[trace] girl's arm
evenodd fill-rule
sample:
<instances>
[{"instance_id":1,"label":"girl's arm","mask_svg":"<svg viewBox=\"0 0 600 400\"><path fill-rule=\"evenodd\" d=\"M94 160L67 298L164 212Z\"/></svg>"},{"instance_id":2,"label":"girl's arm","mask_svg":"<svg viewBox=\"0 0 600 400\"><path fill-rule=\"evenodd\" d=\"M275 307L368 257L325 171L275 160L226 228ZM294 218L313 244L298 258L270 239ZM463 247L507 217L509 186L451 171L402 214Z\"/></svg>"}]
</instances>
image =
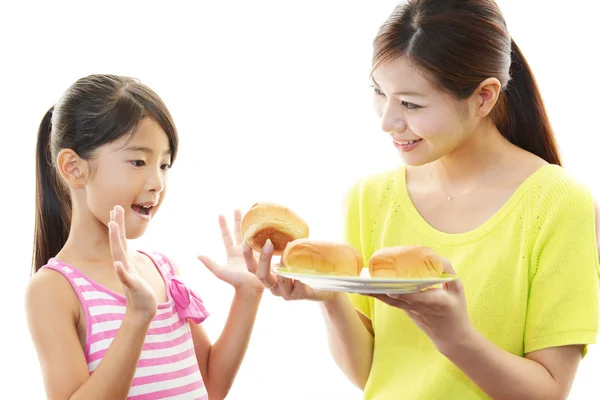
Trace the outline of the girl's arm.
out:
<instances>
[{"instance_id":1,"label":"girl's arm","mask_svg":"<svg viewBox=\"0 0 600 400\"><path fill-rule=\"evenodd\" d=\"M77 323L81 317L79 301L68 281L58 273L51 271L41 271L35 274L30 281L26 293L26 311L31 336L37 351L44 379L47 396L50 400L83 399L87 400L104 399L126 399L132 383L148 329L156 311L156 300L150 287L139 276L134 266L130 264L127 256L123 208L117 206L111 214L111 220L108 225L110 246L116 272L123 287L127 301L126 311L119 330L93 374L89 375L87 362L83 353L77 330Z\"/></svg>"},{"instance_id":2,"label":"girl's arm","mask_svg":"<svg viewBox=\"0 0 600 400\"><path fill-rule=\"evenodd\" d=\"M31 336L39 358L48 400L84 399L88 400L101 399L125 399L129 391L150 321L142 319L130 314L126 315L116 336L95 372L90 376L85 358L76 328L78 319L84 317L79 310L79 302L68 281L54 271L40 271L31 279L26 292L26 312Z\"/></svg>"},{"instance_id":3,"label":"girl's arm","mask_svg":"<svg viewBox=\"0 0 600 400\"><path fill-rule=\"evenodd\" d=\"M236 291L230 308L229 315L223 330L213 345L202 326L190 322L195 351L199 366L204 380L208 395L211 400L224 399L232 386L248 347L262 293L247 293Z\"/></svg>"},{"instance_id":4,"label":"girl's arm","mask_svg":"<svg viewBox=\"0 0 600 400\"><path fill-rule=\"evenodd\" d=\"M222 266L205 256L197 257L218 279L231 285L236 290L230 309L229 315L220 337L212 344L207 334L201 326L190 322L195 351L199 366L210 400L225 398L233 383L247 350L264 288L260 282L252 272L247 269L247 261L255 262L253 251L248 247L242 245L241 220L241 210L234 210L234 235L232 236L224 216L220 214L218 219L222 238L227 256L227 264ZM172 262L176 275L179 275L179 268Z\"/></svg>"},{"instance_id":5,"label":"girl's arm","mask_svg":"<svg viewBox=\"0 0 600 400\"><path fill-rule=\"evenodd\" d=\"M189 322L191 330L196 356L208 395L211 400L218 399L225 399L232 385L246 353L251 336L263 291L262 287L252 288L243 287L235 290L235 292L226 323L220 336L213 345L202 325ZM209 259L203 259L204 263L211 268L216 275L220 275L218 266ZM180 275L177 265L171 262L177 275Z\"/></svg>"}]
</instances>

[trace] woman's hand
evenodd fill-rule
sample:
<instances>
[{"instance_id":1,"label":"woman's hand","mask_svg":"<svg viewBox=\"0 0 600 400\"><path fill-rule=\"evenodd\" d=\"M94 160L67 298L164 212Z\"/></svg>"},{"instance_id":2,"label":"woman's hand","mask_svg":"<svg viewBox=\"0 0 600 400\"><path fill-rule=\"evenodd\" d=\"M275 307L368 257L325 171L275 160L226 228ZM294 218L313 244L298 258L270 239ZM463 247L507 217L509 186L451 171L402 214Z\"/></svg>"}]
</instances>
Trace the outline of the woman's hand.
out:
<instances>
[{"instance_id":1,"label":"woman's hand","mask_svg":"<svg viewBox=\"0 0 600 400\"><path fill-rule=\"evenodd\" d=\"M467 310L464 289L460 280L456 279L443 284L441 288L430 288L417 293L405 294L372 294L371 296L382 301L388 305L402 309L433 342L440 351L458 340L464 340L473 329ZM456 274L450 263L445 259L444 264L444 273Z\"/></svg>"},{"instance_id":2,"label":"woman's hand","mask_svg":"<svg viewBox=\"0 0 600 400\"><path fill-rule=\"evenodd\" d=\"M127 312L136 318L140 318L144 322L151 321L155 315L157 310L157 302L154 294L150 286L141 278L136 269L127 256L127 245L124 220L124 209L120 206L115 206L113 210L110 214L110 220L108 224L110 248L114 263L114 267L123 287L126 299L127 308Z\"/></svg>"},{"instance_id":3,"label":"woman's hand","mask_svg":"<svg viewBox=\"0 0 600 400\"><path fill-rule=\"evenodd\" d=\"M248 271L256 275L262 284L266 289L270 290L273 295L281 297L286 300L309 300L325 302L334 298L337 293L314 289L300 282L293 279L283 277L275 273L271 265L274 248L270 240L266 241L258 260L252 256L250 252L244 254ZM284 267L282 260L278 267Z\"/></svg>"},{"instance_id":4,"label":"woman's hand","mask_svg":"<svg viewBox=\"0 0 600 400\"><path fill-rule=\"evenodd\" d=\"M232 236L225 217L221 215L219 217L219 222L221 233L227 256L227 261L226 265L222 266L205 256L198 256L198 258L217 278L233 286L239 293L262 294L264 287L254 274L250 273L247 268L245 260L249 258L254 258L255 256L250 248L246 246L242 246L241 221L241 210L234 210L234 238Z\"/></svg>"}]
</instances>

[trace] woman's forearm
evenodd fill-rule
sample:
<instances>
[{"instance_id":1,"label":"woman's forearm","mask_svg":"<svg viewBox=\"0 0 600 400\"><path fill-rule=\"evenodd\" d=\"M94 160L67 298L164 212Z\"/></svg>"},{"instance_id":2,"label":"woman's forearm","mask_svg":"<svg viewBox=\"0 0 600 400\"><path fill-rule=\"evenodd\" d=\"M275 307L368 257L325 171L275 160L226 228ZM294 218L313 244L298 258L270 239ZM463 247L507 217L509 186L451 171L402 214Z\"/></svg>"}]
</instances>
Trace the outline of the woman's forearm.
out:
<instances>
[{"instance_id":1,"label":"woman's forearm","mask_svg":"<svg viewBox=\"0 0 600 400\"><path fill-rule=\"evenodd\" d=\"M365 387L371 369L373 354L373 337L361 320L346 295L342 293L335 293L331 299L320 304L327 330L328 341L330 350L337 364L351 382L361 389Z\"/></svg>"},{"instance_id":2,"label":"woman's forearm","mask_svg":"<svg viewBox=\"0 0 600 400\"><path fill-rule=\"evenodd\" d=\"M496 400L552 400L564 399L567 395L545 367L538 362L512 354L498 347L473 328L463 339L455 343L439 346L439 350L489 396Z\"/></svg>"}]
</instances>

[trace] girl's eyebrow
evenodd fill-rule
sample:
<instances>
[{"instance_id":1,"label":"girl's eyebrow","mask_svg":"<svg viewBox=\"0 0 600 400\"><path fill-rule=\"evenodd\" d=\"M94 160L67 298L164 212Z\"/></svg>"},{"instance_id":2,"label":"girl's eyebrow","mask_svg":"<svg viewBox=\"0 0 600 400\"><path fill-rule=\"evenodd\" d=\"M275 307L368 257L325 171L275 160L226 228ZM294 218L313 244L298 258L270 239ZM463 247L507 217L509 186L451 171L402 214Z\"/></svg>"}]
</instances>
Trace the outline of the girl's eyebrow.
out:
<instances>
[{"instance_id":1,"label":"girl's eyebrow","mask_svg":"<svg viewBox=\"0 0 600 400\"><path fill-rule=\"evenodd\" d=\"M141 152L147 153L151 155L154 153L154 150L148 147L142 146L131 146L124 149L126 151L143 151ZM163 152L163 156L171 153L171 150L169 149Z\"/></svg>"}]
</instances>

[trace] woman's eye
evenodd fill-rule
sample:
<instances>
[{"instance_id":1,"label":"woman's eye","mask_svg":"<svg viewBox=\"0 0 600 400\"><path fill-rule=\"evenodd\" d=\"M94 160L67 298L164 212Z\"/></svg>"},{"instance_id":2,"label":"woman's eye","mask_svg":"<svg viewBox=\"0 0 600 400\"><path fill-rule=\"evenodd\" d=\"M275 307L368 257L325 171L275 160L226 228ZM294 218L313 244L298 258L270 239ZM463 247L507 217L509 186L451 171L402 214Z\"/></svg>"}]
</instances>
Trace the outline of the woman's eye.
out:
<instances>
[{"instance_id":1,"label":"woman's eye","mask_svg":"<svg viewBox=\"0 0 600 400\"><path fill-rule=\"evenodd\" d=\"M136 167L142 167L146 165L145 161L141 160L134 160L130 162Z\"/></svg>"},{"instance_id":2,"label":"woman's eye","mask_svg":"<svg viewBox=\"0 0 600 400\"><path fill-rule=\"evenodd\" d=\"M404 101L402 101L402 106L407 109L410 110L414 110L422 108L422 107L413 103L408 102Z\"/></svg>"},{"instance_id":3,"label":"woman's eye","mask_svg":"<svg viewBox=\"0 0 600 400\"><path fill-rule=\"evenodd\" d=\"M163 164L161 167L161 169L165 170L163 171L168 171L171 167L171 165L169 164Z\"/></svg>"}]
</instances>

